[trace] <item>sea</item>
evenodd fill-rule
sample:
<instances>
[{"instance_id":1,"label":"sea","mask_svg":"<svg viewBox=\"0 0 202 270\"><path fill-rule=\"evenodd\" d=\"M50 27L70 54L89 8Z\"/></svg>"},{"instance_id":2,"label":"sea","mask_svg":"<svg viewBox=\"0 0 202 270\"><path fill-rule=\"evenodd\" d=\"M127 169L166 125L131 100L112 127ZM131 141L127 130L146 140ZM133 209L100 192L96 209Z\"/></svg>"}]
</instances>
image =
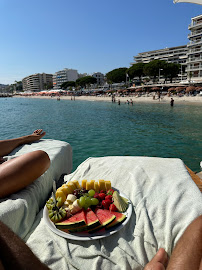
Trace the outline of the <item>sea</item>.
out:
<instances>
[{"instance_id":1,"label":"sea","mask_svg":"<svg viewBox=\"0 0 202 270\"><path fill-rule=\"evenodd\" d=\"M134 103L133 105L124 104L118 105L117 103L84 101L77 100L73 101L69 100L44 99L18 98L0 98L0 140L8 139L30 134L36 129L42 128L46 133L45 139L52 139L61 140L67 142L71 145L73 152L73 171L85 160L90 157L117 156L149 156L154 157L177 158L182 159L187 166L196 172L200 172L200 161L202 161L202 106L200 103L180 104L175 104L172 108L170 104L160 103Z\"/></svg>"}]
</instances>

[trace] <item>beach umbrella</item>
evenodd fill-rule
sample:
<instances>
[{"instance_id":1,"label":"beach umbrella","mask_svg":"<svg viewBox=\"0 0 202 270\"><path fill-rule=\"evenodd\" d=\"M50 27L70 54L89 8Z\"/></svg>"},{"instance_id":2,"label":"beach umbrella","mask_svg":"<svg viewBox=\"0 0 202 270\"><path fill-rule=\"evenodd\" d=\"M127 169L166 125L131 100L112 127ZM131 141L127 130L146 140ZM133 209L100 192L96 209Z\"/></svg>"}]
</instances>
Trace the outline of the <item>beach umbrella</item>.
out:
<instances>
[{"instance_id":1,"label":"beach umbrella","mask_svg":"<svg viewBox=\"0 0 202 270\"><path fill-rule=\"evenodd\" d=\"M181 92L182 91L186 88L184 87L176 87L175 89L177 92Z\"/></svg>"},{"instance_id":2,"label":"beach umbrella","mask_svg":"<svg viewBox=\"0 0 202 270\"><path fill-rule=\"evenodd\" d=\"M202 86L197 86L199 87L195 87L195 90L200 91L202 90Z\"/></svg>"},{"instance_id":3,"label":"beach umbrella","mask_svg":"<svg viewBox=\"0 0 202 270\"><path fill-rule=\"evenodd\" d=\"M154 91L159 91L161 89L158 87L152 87L151 90Z\"/></svg>"},{"instance_id":4,"label":"beach umbrella","mask_svg":"<svg viewBox=\"0 0 202 270\"><path fill-rule=\"evenodd\" d=\"M135 92L137 90L135 88L134 88L127 89L131 92Z\"/></svg>"},{"instance_id":5,"label":"beach umbrella","mask_svg":"<svg viewBox=\"0 0 202 270\"><path fill-rule=\"evenodd\" d=\"M202 0L175 0L172 2L177 3L182 3L180 2L185 3L192 3L202 5Z\"/></svg>"},{"instance_id":6,"label":"beach umbrella","mask_svg":"<svg viewBox=\"0 0 202 270\"><path fill-rule=\"evenodd\" d=\"M176 88L174 87L172 87L168 89L168 92L171 92L176 91Z\"/></svg>"},{"instance_id":7,"label":"beach umbrella","mask_svg":"<svg viewBox=\"0 0 202 270\"><path fill-rule=\"evenodd\" d=\"M193 86L188 86L186 89L187 94L188 93L196 90L197 89Z\"/></svg>"}]
</instances>

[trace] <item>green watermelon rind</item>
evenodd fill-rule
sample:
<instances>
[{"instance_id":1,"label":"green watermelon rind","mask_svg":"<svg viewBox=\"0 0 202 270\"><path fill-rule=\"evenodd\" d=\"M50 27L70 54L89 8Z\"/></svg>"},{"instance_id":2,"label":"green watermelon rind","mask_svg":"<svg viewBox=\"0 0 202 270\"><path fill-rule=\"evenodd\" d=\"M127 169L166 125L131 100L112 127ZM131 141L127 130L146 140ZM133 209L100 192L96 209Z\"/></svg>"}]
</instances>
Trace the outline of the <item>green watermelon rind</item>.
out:
<instances>
[{"instance_id":1,"label":"green watermelon rind","mask_svg":"<svg viewBox=\"0 0 202 270\"><path fill-rule=\"evenodd\" d=\"M110 215L112 215L111 218L110 217L107 221L103 222L100 221L99 216L96 211L95 215L96 214L101 224L97 227L91 230L88 230L89 233L93 233L101 229L106 227L108 225L112 223L116 218L116 216L112 214ZM109 210L101 210L105 212L109 211L107 212L110 213Z\"/></svg>"},{"instance_id":2,"label":"green watermelon rind","mask_svg":"<svg viewBox=\"0 0 202 270\"><path fill-rule=\"evenodd\" d=\"M85 219L84 218L79 220L78 220L74 222L68 223L64 223L67 222L68 222L69 219L67 219L61 222L57 223L55 223L56 228L59 229L66 229L70 230L71 229L80 227L86 225ZM74 216L72 216L71 219L74 219Z\"/></svg>"},{"instance_id":3,"label":"green watermelon rind","mask_svg":"<svg viewBox=\"0 0 202 270\"><path fill-rule=\"evenodd\" d=\"M88 231L95 228L96 226L97 228L100 224L99 220L98 219L94 212L91 210L90 211L88 210L89 212L93 212L94 215L97 219L98 220L93 221L89 224L87 224L78 228L74 228L69 230L69 232L79 232ZM87 211L84 213L87 214Z\"/></svg>"},{"instance_id":4,"label":"green watermelon rind","mask_svg":"<svg viewBox=\"0 0 202 270\"><path fill-rule=\"evenodd\" d=\"M111 223L106 226L105 229L109 230L110 229L113 227L114 227L122 223L126 220L127 216L125 214L117 212L119 215L120 213L122 217L117 219L117 218ZM113 212L115 216L117 214Z\"/></svg>"}]
</instances>

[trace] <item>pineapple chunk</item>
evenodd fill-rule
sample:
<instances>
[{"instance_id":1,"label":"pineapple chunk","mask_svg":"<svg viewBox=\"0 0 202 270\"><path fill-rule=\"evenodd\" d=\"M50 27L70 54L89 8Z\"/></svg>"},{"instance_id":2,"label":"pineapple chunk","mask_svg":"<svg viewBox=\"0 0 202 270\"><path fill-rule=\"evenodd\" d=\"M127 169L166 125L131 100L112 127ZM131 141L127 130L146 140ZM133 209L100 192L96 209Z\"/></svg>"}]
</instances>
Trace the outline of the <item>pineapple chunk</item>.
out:
<instances>
[{"instance_id":1,"label":"pineapple chunk","mask_svg":"<svg viewBox=\"0 0 202 270\"><path fill-rule=\"evenodd\" d=\"M99 186L98 182L94 182L94 188L92 188L96 191L94 192L99 192Z\"/></svg>"},{"instance_id":2,"label":"pineapple chunk","mask_svg":"<svg viewBox=\"0 0 202 270\"><path fill-rule=\"evenodd\" d=\"M100 179L99 182L99 188L100 192L101 190L106 191L105 185L105 181Z\"/></svg>"},{"instance_id":3,"label":"pineapple chunk","mask_svg":"<svg viewBox=\"0 0 202 270\"><path fill-rule=\"evenodd\" d=\"M105 185L106 191L110 190L111 188L111 181L105 181Z\"/></svg>"},{"instance_id":4,"label":"pineapple chunk","mask_svg":"<svg viewBox=\"0 0 202 270\"><path fill-rule=\"evenodd\" d=\"M91 182L86 182L86 190L90 190L91 188Z\"/></svg>"},{"instance_id":5,"label":"pineapple chunk","mask_svg":"<svg viewBox=\"0 0 202 270\"><path fill-rule=\"evenodd\" d=\"M86 179L83 179L82 182L81 186L82 184L82 188L86 189L86 185L87 181Z\"/></svg>"}]
</instances>

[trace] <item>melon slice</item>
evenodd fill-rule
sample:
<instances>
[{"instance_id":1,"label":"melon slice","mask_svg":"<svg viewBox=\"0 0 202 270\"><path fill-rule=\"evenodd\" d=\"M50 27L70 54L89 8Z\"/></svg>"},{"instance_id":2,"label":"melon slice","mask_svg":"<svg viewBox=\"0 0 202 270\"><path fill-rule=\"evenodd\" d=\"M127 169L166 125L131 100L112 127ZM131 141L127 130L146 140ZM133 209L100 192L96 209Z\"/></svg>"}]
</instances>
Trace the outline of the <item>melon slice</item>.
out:
<instances>
[{"instance_id":1,"label":"melon slice","mask_svg":"<svg viewBox=\"0 0 202 270\"><path fill-rule=\"evenodd\" d=\"M84 225L86 225L85 218L85 214L83 210L79 211L81 212L78 212L72 216L66 219L61 222L57 223L55 223L56 228L59 229L69 229L67 230L74 228L80 227Z\"/></svg>"},{"instance_id":2,"label":"melon slice","mask_svg":"<svg viewBox=\"0 0 202 270\"><path fill-rule=\"evenodd\" d=\"M86 225L76 228L69 229L69 232L78 232L87 231L99 226L100 224L99 220L95 214L91 209L89 209L85 211L85 219Z\"/></svg>"},{"instance_id":3,"label":"melon slice","mask_svg":"<svg viewBox=\"0 0 202 270\"><path fill-rule=\"evenodd\" d=\"M113 214L108 210L104 209L105 210L101 209L99 209L99 208L95 210L95 213L98 218L98 219L100 223L100 225L95 228L91 230L88 231L91 233L92 233L108 225L116 219L116 216Z\"/></svg>"},{"instance_id":4,"label":"melon slice","mask_svg":"<svg viewBox=\"0 0 202 270\"><path fill-rule=\"evenodd\" d=\"M122 213L118 212L114 212L112 211L110 212L116 216L116 217L114 221L113 221L104 228L109 229L112 227L122 223L126 218L126 215Z\"/></svg>"}]
</instances>

